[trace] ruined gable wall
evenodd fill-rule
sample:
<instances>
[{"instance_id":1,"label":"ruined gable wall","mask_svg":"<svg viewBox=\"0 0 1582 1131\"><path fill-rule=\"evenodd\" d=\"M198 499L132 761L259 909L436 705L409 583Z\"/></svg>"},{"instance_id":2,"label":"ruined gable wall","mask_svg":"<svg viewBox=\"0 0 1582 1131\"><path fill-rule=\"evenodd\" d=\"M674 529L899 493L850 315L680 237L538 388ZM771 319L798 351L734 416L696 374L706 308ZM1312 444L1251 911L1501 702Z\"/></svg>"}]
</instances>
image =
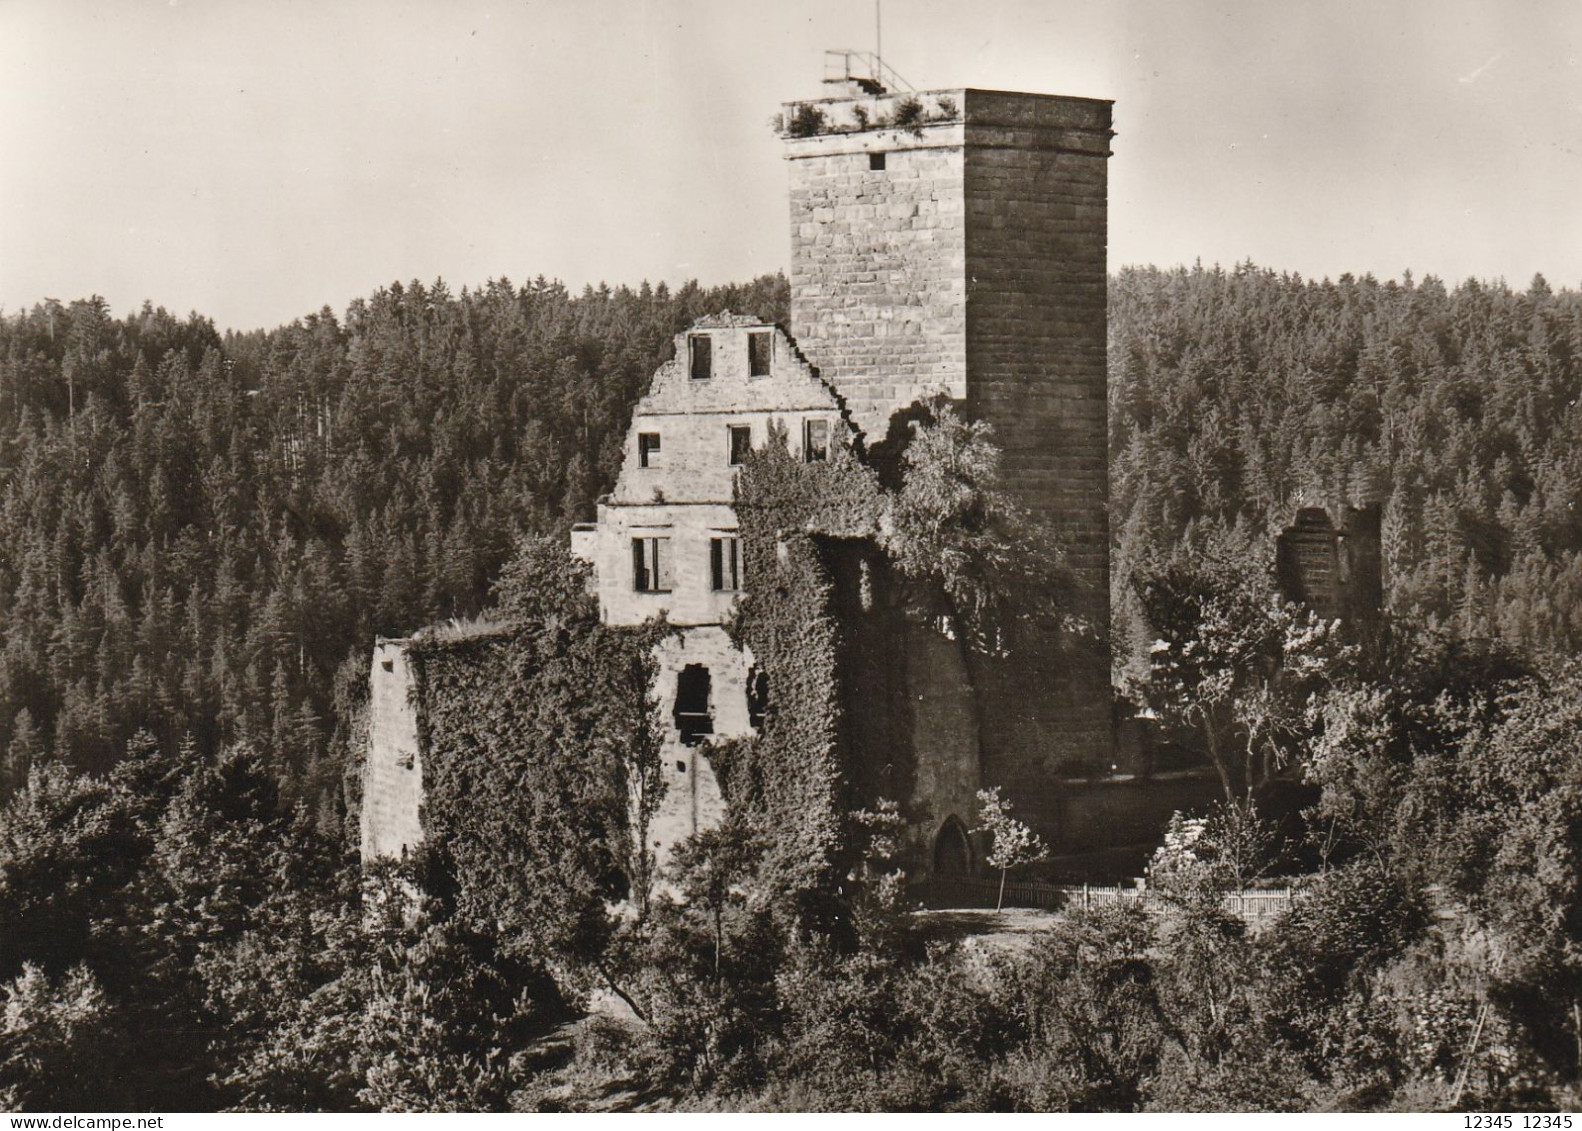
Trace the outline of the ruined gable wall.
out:
<instances>
[{"instance_id":1,"label":"ruined gable wall","mask_svg":"<svg viewBox=\"0 0 1582 1131\"><path fill-rule=\"evenodd\" d=\"M793 452L802 452L802 422L811 417L829 420L833 428L843 415L838 398L810 367L784 332L754 318L727 315L703 319L675 339L675 358L656 370L649 393L636 405L624 445L624 461L609 502L618 505L644 505L655 501L656 494L668 500L731 503L736 470L729 462L728 426L750 425L755 448L764 445L771 420L785 427ZM750 376L747 342L751 334L769 334L773 342L770 373L757 377ZM706 337L711 346L711 377L696 380L689 374L689 338ZM641 467L638 436L644 433L659 433L663 442L653 467Z\"/></svg>"},{"instance_id":2,"label":"ruined gable wall","mask_svg":"<svg viewBox=\"0 0 1582 1131\"><path fill-rule=\"evenodd\" d=\"M832 444L844 429L841 403L801 357L785 333L754 318L724 315L703 319L675 340L676 358L656 371L650 393L637 405L626 440L623 467L612 495L600 506L597 530L576 536L595 565L601 609L608 623L633 624L663 613L680 625L724 624L737 594L711 590L710 539L737 531L737 519L731 506L737 469L730 464L729 427L749 427L754 448L762 448L772 427L784 428L792 454L802 457L805 421L827 421ZM669 593L642 593L634 589L631 539L667 536L675 577ZM746 341L753 332L773 334L772 364L767 376L750 377ZM692 379L688 366L688 336L707 333L713 358L709 379ZM648 468L640 465L639 436L656 433L662 446Z\"/></svg>"}]
</instances>

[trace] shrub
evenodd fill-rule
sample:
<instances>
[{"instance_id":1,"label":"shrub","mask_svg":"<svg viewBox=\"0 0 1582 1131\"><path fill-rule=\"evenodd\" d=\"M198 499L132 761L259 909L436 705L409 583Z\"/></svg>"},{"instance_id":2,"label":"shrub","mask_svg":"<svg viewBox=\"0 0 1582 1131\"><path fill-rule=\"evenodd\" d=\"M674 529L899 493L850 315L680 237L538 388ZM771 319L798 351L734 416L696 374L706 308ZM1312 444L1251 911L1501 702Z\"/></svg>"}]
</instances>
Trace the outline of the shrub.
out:
<instances>
[{"instance_id":1,"label":"shrub","mask_svg":"<svg viewBox=\"0 0 1582 1131\"><path fill-rule=\"evenodd\" d=\"M924 109L922 104L916 97L908 96L897 101L892 107L890 124L893 128L909 132L917 136L921 136L924 122Z\"/></svg>"},{"instance_id":2,"label":"shrub","mask_svg":"<svg viewBox=\"0 0 1582 1131\"><path fill-rule=\"evenodd\" d=\"M785 131L789 136L797 138L814 136L828 131L829 125L827 115L819 106L809 103L798 103L785 123Z\"/></svg>"},{"instance_id":3,"label":"shrub","mask_svg":"<svg viewBox=\"0 0 1582 1131\"><path fill-rule=\"evenodd\" d=\"M1356 1043L1357 1010L1367 1008L1371 976L1420 937L1428 919L1420 897L1401 882L1400 876L1371 862L1360 860L1325 876L1276 923L1268 943L1268 1016L1278 1039L1305 1059L1314 1072L1326 1076L1339 1063L1330 1059Z\"/></svg>"},{"instance_id":4,"label":"shrub","mask_svg":"<svg viewBox=\"0 0 1582 1131\"><path fill-rule=\"evenodd\" d=\"M98 982L85 965L76 966L53 983L39 966L28 963L13 981L0 986L0 1100L7 1111L99 1109L105 1091L100 1074L116 1062L123 1039L113 1010Z\"/></svg>"},{"instance_id":5,"label":"shrub","mask_svg":"<svg viewBox=\"0 0 1582 1131\"><path fill-rule=\"evenodd\" d=\"M1027 1079L1026 1070L1035 1063L1056 1067L1054 1095L1036 1089L1018 1096L1002 1092L986 1099L1018 1108L1059 1100L1071 1110L1134 1110L1141 1101L1146 1080L1156 1071L1167 1033L1154 967L1148 956L1156 941L1153 923L1141 908L1129 905L1072 914L1054 924L1025 957L1006 960L995 968L1008 1015L1019 1018L1026 1037L995 1084L1000 1090Z\"/></svg>"}]
</instances>

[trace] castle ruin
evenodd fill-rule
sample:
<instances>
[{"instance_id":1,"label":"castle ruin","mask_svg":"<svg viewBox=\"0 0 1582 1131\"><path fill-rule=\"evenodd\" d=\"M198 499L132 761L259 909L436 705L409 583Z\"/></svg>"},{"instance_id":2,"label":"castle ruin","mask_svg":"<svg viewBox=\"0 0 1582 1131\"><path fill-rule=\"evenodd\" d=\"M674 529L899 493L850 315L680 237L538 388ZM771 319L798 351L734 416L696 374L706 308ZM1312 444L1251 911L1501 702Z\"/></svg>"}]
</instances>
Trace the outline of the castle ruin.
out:
<instances>
[{"instance_id":1,"label":"castle ruin","mask_svg":"<svg viewBox=\"0 0 1582 1131\"><path fill-rule=\"evenodd\" d=\"M667 789L648 836L660 863L679 840L719 821L725 805L705 741L754 732L761 693L751 656L724 629L737 596L755 583L744 573L732 493L737 464L778 426L796 459L818 461L849 444L882 469L905 446L909 410L942 394L968 418L992 424L1007 490L1054 529L1080 584L1077 614L1104 634L1109 619L1106 417L1107 163L1112 135L1108 101L969 89L876 94L871 84L850 84L834 97L784 106L782 133L789 170L792 312L789 329L734 314L703 319L677 338L675 358L661 367L634 413L618 484L599 504L597 520L573 530L572 552L592 564L601 614L608 624L636 624L663 613L679 631L660 648L657 698L666 730L662 762ZM999 785L1021 816L1064 854L1150 841L1183 794L1122 772L1115 762L1107 645L1037 649L1008 663L972 659L961 643L920 628L892 642L905 659L888 677L907 707L911 767L900 804L910 822L913 871L973 872L979 864L975 790ZM398 642L380 641L373 666L371 740L362 813L364 857L398 854L419 838L422 766ZM889 736L856 720L849 758L889 758Z\"/></svg>"}]
</instances>

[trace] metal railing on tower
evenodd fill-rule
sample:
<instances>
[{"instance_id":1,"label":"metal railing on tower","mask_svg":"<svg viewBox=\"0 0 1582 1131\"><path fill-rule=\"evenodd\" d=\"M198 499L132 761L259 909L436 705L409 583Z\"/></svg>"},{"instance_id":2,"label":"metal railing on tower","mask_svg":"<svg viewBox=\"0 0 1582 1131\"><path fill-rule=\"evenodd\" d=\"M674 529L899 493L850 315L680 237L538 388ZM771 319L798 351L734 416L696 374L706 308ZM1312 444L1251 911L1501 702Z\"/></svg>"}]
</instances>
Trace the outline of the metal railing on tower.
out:
<instances>
[{"instance_id":1,"label":"metal railing on tower","mask_svg":"<svg viewBox=\"0 0 1582 1131\"><path fill-rule=\"evenodd\" d=\"M826 49L825 54L824 83L854 82L867 93L875 95L898 91L915 92L915 88L879 57L878 53L843 49Z\"/></svg>"}]
</instances>

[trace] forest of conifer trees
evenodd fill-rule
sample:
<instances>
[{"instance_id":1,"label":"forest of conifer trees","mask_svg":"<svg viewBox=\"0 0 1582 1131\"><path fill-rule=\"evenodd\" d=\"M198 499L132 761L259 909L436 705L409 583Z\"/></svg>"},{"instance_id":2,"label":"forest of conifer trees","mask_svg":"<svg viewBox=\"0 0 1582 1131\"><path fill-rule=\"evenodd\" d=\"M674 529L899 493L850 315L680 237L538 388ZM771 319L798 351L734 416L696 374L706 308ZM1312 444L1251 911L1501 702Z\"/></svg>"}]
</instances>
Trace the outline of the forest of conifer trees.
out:
<instances>
[{"instance_id":1,"label":"forest of conifer trees","mask_svg":"<svg viewBox=\"0 0 1582 1131\"><path fill-rule=\"evenodd\" d=\"M1434 278L1380 282L1370 276L1317 282L1248 265L1231 270L1134 268L1113 277L1110 292L1110 452L1114 587L1124 606L1132 567L1184 537L1193 524L1243 525L1258 536L1282 529L1299 505L1383 502L1386 593L1391 612L1464 639L1498 640L1544 656L1574 656L1582 642L1582 297L1535 278L1525 292L1470 279L1451 290Z\"/></svg>"}]
</instances>

